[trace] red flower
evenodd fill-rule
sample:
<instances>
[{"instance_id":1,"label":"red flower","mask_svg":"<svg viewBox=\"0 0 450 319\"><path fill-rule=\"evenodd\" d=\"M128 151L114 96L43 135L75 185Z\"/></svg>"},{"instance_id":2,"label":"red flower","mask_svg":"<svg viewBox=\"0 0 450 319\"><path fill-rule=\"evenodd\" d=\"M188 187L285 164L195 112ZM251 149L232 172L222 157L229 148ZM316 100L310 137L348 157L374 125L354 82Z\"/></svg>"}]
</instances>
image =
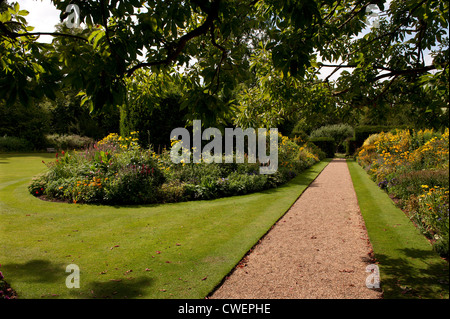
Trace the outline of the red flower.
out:
<instances>
[{"instance_id":1,"label":"red flower","mask_svg":"<svg viewBox=\"0 0 450 319\"><path fill-rule=\"evenodd\" d=\"M40 192L37 191L34 193L38 194Z\"/></svg>"}]
</instances>

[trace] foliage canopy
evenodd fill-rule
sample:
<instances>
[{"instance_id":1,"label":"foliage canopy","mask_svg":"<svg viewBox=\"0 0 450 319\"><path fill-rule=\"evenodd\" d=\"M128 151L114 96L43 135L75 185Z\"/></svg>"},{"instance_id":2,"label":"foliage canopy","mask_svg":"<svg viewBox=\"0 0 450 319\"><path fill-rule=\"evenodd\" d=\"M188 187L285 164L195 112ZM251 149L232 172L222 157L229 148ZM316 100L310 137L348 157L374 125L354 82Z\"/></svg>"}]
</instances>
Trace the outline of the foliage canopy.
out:
<instances>
[{"instance_id":1,"label":"foliage canopy","mask_svg":"<svg viewBox=\"0 0 450 319\"><path fill-rule=\"evenodd\" d=\"M144 68L153 74L183 74L184 105L193 105L212 122L234 120L235 124L246 126L258 124L259 117L266 126L279 124L286 120L298 120L300 108L302 117L316 113L337 112L342 119L354 117L353 109L362 110L366 107L395 107L413 102L421 105L418 110L438 116L448 114L448 6L448 2L435 0L393 0L388 3L383 0L246 0L127 1L109 0L89 1L69 0L52 0L55 7L61 11L61 21L67 18L66 8L70 4L79 5L83 29L70 29L63 25L55 32L35 32L26 22L27 12L14 2L10 3L3 0L0 4L0 93L0 99L10 106L18 99L25 106L44 96L54 100L61 86L68 86L80 93L82 105L88 105L93 112L106 111L112 106L123 105L129 91L127 84ZM373 10L379 10L377 26L368 27L368 22ZM39 43L39 35L52 34L55 40L50 44ZM319 77L318 73L328 68L334 69L327 77ZM336 81L331 76L340 73ZM425 57L431 52L431 61Z\"/></svg>"}]
</instances>

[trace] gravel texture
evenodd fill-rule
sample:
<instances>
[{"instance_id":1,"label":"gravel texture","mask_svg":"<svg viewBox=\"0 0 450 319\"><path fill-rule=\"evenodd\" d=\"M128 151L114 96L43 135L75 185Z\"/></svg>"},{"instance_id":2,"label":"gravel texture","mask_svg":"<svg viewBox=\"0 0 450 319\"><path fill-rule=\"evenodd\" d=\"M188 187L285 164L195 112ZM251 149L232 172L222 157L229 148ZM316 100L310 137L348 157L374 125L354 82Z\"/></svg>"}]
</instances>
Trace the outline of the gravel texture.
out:
<instances>
[{"instance_id":1,"label":"gravel texture","mask_svg":"<svg viewBox=\"0 0 450 319\"><path fill-rule=\"evenodd\" d=\"M372 250L364 223L358 205L356 196L345 159L333 159L299 198L291 208L274 226L239 264L210 297L218 299L381 299L381 291L366 288L366 279L370 274L366 272L366 266L372 263Z\"/></svg>"}]
</instances>

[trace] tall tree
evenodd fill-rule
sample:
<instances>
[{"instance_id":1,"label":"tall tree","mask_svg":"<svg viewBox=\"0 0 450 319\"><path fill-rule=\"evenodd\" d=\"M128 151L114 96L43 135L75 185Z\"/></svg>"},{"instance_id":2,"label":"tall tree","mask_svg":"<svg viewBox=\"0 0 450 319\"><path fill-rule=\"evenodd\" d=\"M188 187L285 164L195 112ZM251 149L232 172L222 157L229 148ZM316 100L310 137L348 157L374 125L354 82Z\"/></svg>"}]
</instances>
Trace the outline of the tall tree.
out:
<instances>
[{"instance_id":1,"label":"tall tree","mask_svg":"<svg viewBox=\"0 0 450 319\"><path fill-rule=\"evenodd\" d=\"M323 82L329 86L329 93L339 105L361 106L376 103L400 80L417 81L431 89L443 91L442 99L449 90L443 84L448 75L448 18L448 2L433 0L391 0L389 8L384 8L385 0L221 0L151 1L131 0L127 1L109 0L87 1L76 0L52 1L63 14L70 3L79 6L82 21L87 29L84 34L76 35L67 30L50 34L66 44L56 51L52 46L38 43L37 38L44 33L33 32L24 19L26 13L16 4L9 4L1 0L0 37L1 64L0 85L1 98L11 105L18 96L24 104L43 94L51 97L58 79L55 71L62 72L63 83L79 91L84 104L90 105L92 111L102 110L112 105L121 105L126 95L126 79L132 77L138 69L145 68L154 73L168 72L175 66L183 67L189 77L187 103L198 105L201 112L219 116L231 107L238 87L254 76L250 71L251 58L260 42L268 54L259 60L271 65L266 70L287 78L314 80L313 84L323 88ZM369 8L375 5L384 13L377 28L373 28L362 38L354 38L365 29ZM320 69L333 67L337 70L349 69L353 72L343 72L337 82L317 81L314 77ZM425 58L425 50L436 50L433 61L427 64ZM267 103L267 107L272 108L275 103Z\"/></svg>"}]
</instances>

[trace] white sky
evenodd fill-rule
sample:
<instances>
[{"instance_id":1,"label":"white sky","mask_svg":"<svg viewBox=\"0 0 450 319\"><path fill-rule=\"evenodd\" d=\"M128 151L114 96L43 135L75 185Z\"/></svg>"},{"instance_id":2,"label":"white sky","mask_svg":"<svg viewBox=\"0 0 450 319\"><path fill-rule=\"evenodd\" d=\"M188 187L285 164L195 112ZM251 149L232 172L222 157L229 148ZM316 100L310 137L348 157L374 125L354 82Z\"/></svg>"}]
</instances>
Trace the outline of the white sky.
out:
<instances>
[{"instance_id":1,"label":"white sky","mask_svg":"<svg viewBox=\"0 0 450 319\"><path fill-rule=\"evenodd\" d=\"M26 18L29 25L35 27L34 32L54 32L56 24L60 23L60 19L59 17L60 13L51 2L50 0L16 0L19 4L21 10L25 10L29 11L29 15ZM40 36L40 42L51 43L53 36Z\"/></svg>"}]
</instances>

